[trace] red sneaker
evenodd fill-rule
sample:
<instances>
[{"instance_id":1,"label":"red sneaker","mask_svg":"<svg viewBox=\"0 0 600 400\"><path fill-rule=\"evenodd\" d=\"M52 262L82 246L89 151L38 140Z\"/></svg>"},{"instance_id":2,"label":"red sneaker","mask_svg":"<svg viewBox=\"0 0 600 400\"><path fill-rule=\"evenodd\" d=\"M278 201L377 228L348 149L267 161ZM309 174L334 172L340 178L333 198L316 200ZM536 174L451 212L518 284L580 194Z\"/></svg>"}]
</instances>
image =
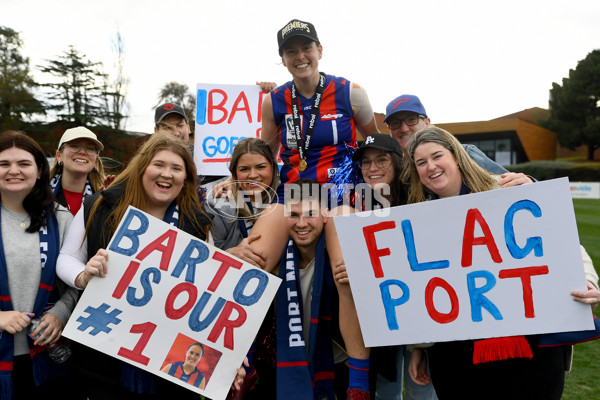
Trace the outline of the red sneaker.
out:
<instances>
[{"instance_id":1,"label":"red sneaker","mask_svg":"<svg viewBox=\"0 0 600 400\"><path fill-rule=\"evenodd\" d=\"M347 400L370 400L370 397L369 392L360 389L354 388L352 389L348 389L347 392Z\"/></svg>"}]
</instances>

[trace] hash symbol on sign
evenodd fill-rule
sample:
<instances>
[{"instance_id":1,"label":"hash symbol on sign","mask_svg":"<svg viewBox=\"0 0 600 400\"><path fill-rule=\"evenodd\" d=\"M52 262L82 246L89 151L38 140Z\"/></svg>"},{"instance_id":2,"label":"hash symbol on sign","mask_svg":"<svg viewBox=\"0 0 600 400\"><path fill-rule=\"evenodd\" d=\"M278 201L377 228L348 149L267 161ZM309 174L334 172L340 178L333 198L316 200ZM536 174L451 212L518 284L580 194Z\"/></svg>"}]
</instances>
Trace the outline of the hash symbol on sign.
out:
<instances>
[{"instance_id":1,"label":"hash symbol on sign","mask_svg":"<svg viewBox=\"0 0 600 400\"><path fill-rule=\"evenodd\" d=\"M112 329L107 326L111 324L117 325L122 321L117 317L122 311L116 308L109 313L106 312L110 306L104 302L102 305L97 308L95 308L88 306L84 311L90 315L87 317L80 316L76 321L81 323L77 330L84 331L88 328L93 328L88 334L95 336L101 332L109 333Z\"/></svg>"}]
</instances>

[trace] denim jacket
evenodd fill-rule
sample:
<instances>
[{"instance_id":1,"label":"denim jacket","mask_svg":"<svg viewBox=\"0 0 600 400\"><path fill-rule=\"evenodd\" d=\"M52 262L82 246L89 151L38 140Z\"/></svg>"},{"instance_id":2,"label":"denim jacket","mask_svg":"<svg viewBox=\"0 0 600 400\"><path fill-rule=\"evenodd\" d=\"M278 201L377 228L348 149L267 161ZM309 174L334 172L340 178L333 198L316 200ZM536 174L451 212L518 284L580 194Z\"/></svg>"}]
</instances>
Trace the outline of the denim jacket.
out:
<instances>
[{"instance_id":1,"label":"denim jacket","mask_svg":"<svg viewBox=\"0 0 600 400\"><path fill-rule=\"evenodd\" d=\"M484 169L493 174L497 174L498 175L509 172L508 170L493 161L489 158L478 148L474 145L470 144L463 144L463 147L467 152L472 159L480 166Z\"/></svg>"}]
</instances>

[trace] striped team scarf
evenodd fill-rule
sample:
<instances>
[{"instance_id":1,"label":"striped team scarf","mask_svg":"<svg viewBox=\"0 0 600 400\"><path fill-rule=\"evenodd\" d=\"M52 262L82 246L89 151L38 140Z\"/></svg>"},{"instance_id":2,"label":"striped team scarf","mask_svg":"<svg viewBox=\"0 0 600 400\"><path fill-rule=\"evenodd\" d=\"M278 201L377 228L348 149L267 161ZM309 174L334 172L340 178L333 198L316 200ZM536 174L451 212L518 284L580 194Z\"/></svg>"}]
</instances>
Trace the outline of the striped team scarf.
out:
<instances>
[{"instance_id":1,"label":"striped team scarf","mask_svg":"<svg viewBox=\"0 0 600 400\"><path fill-rule=\"evenodd\" d=\"M60 241L56 217L53 213L48 220L47 225L39 230L40 244L41 267L42 271L40 283L32 312L38 317L42 316L45 310L50 307L51 301L57 298L56 279L56 262ZM5 332L0 332L0 400L11 400L13 395L12 374L14 355L14 336ZM33 341L28 336L27 341L32 359L35 385L39 385L50 377L59 373L63 368L52 361L42 347L33 345ZM2 235L0 234L0 269L0 311L12 311L13 307L9 291L7 267L3 249Z\"/></svg>"},{"instance_id":2,"label":"striped team scarf","mask_svg":"<svg viewBox=\"0 0 600 400\"><path fill-rule=\"evenodd\" d=\"M322 234L316 246L314 277L312 287L311 310L308 350L308 360L302 328L303 315L302 304L302 294L300 293L298 252L292 239L290 239L279 269L279 277L284 281L277 292L276 303L277 349L277 398L289 400L324 399L335 400L334 386L332 335L332 309L335 287L325 247L324 235ZM298 296L290 296L294 292Z\"/></svg>"},{"instance_id":3,"label":"striped team scarf","mask_svg":"<svg viewBox=\"0 0 600 400\"><path fill-rule=\"evenodd\" d=\"M59 173L54 176L50 182L50 185L53 193L55 197L57 197L61 187L62 176L63 175ZM89 181L90 180L86 180L85 188L84 189L82 199L82 206L86 196L89 195L93 194L94 192Z\"/></svg>"},{"instance_id":4,"label":"striped team scarf","mask_svg":"<svg viewBox=\"0 0 600 400\"><path fill-rule=\"evenodd\" d=\"M156 393L156 388L153 374L151 373L136 367L126 362L124 362L122 367L120 384L132 392L141 394L148 393ZM180 219L179 207L174 200L164 214L163 221L175 227L178 227L179 217Z\"/></svg>"},{"instance_id":5,"label":"striped team scarf","mask_svg":"<svg viewBox=\"0 0 600 400\"><path fill-rule=\"evenodd\" d=\"M238 222L239 227L243 237L246 238L248 237L249 233L252 228L254 224L253 220L249 218L243 219L242 218L238 218L237 222ZM254 214L254 209L251 202L247 201L245 203L247 206L251 214Z\"/></svg>"}]
</instances>

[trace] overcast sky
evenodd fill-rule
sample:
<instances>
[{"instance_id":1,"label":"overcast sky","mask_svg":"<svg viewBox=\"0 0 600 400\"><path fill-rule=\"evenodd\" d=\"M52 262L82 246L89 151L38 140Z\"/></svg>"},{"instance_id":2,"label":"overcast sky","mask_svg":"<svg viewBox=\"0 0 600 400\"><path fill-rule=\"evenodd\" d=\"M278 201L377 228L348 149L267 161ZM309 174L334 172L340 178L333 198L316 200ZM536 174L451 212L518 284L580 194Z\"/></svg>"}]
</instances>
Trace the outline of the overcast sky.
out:
<instances>
[{"instance_id":1,"label":"overcast sky","mask_svg":"<svg viewBox=\"0 0 600 400\"><path fill-rule=\"evenodd\" d=\"M94 61L103 61L107 72L112 72L115 56L110 44L119 30L125 41L126 73L130 80L127 98L130 108L127 129L150 133L153 128L153 110L160 86L169 81L183 82L195 90L196 83L249 84L262 80L283 83L291 78L278 56L276 34L289 20L296 18L314 23L323 47L323 55L319 69L323 72L347 78L366 88L375 112L385 112L386 103L403 93L419 95L433 123L486 120L533 107L547 107L551 82L560 82L590 51L600 48L600 0L511 0L499 1L443 0L381 1L349 0L257 1L245 0L145 1L23 0L0 0L0 24L20 32L25 43L22 53L29 57L35 79L44 80L34 67L61 54L71 45Z\"/></svg>"}]
</instances>

